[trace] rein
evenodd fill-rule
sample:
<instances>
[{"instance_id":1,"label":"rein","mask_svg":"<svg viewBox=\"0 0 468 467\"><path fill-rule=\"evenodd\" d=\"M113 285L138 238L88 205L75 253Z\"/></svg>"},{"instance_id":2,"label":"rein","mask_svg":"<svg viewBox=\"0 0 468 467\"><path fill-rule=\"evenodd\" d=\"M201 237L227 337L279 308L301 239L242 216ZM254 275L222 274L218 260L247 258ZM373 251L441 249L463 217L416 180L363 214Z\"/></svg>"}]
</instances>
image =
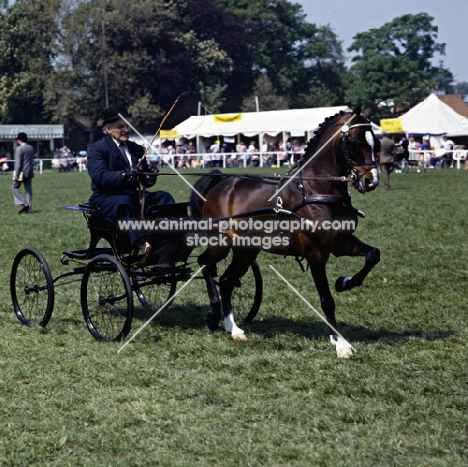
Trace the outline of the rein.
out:
<instances>
[{"instance_id":1,"label":"rein","mask_svg":"<svg viewBox=\"0 0 468 467\"><path fill-rule=\"evenodd\" d=\"M258 181L260 183L270 183L266 180L277 180L294 178L294 175L286 174L282 175L278 174L270 175L258 175L260 176L238 173L222 173L226 178L231 177L242 178L254 181ZM301 177L302 180L328 181L345 182L354 182L356 178L343 176L316 176L314 177ZM137 172L142 175L158 177L161 176L180 176L177 174L171 173ZM218 177L221 174L189 173L185 173L184 176Z\"/></svg>"}]
</instances>

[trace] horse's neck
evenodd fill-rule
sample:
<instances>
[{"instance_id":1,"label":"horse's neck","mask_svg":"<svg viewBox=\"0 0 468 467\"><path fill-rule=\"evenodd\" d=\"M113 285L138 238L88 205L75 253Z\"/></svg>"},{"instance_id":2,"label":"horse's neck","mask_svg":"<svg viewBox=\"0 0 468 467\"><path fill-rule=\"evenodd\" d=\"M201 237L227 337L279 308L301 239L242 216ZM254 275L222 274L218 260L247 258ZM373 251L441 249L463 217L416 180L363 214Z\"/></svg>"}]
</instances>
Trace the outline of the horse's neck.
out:
<instances>
[{"instance_id":1,"label":"horse's neck","mask_svg":"<svg viewBox=\"0 0 468 467\"><path fill-rule=\"evenodd\" d=\"M346 182L340 181L338 179L346 176L346 170L344 166L337 164L334 158L330 157L331 153L322 156L319 154L305 166L301 174L302 182L305 192L313 194L326 194L340 196L348 196L348 187Z\"/></svg>"}]
</instances>

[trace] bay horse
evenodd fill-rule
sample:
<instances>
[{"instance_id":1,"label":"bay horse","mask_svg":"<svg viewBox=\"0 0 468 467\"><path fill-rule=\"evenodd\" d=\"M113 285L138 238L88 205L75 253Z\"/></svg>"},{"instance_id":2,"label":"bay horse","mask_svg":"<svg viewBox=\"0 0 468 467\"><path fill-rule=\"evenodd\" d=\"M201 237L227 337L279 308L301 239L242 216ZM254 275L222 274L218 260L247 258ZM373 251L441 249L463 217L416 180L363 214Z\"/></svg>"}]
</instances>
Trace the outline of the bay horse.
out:
<instances>
[{"instance_id":1,"label":"bay horse","mask_svg":"<svg viewBox=\"0 0 468 467\"><path fill-rule=\"evenodd\" d=\"M357 225L357 215L361 212L352 206L348 190L348 182L361 193L374 190L379 184L376 159L380 149L379 141L373 133L370 121L362 115L360 105L351 113L341 113L325 119L308 143L304 154L292 174L276 178L279 183L272 183L267 177L247 175L228 175L216 170L198 180L190 197L192 217L198 219L224 220L223 234L229 242L212 242L198 258L199 266L204 265L203 273L209 297L211 309L206 318L207 326L213 330L217 328L220 319L224 318L225 329L236 339L245 339L245 332L235 324L231 300L232 292L237 280L244 275L260 251L302 258L307 261L320 298L321 306L326 318L331 342L336 347L337 356L347 358L353 354L353 347L336 332L335 305L326 274L326 265L331 253L336 256L363 256L365 260L363 267L355 275L337 278L334 290L341 292L361 285L370 271L380 260L380 250L361 241L353 233ZM269 235L271 241L255 242L255 246L237 242L239 236L252 238L259 235L258 229L250 228L256 223L251 220L294 220L307 222L320 222L315 224L323 227L311 231L306 228L295 230L280 228ZM231 248L233 252L232 261L219 280L220 299L215 284L216 264L227 256ZM246 230L238 231L236 222L242 219L251 221Z\"/></svg>"}]
</instances>

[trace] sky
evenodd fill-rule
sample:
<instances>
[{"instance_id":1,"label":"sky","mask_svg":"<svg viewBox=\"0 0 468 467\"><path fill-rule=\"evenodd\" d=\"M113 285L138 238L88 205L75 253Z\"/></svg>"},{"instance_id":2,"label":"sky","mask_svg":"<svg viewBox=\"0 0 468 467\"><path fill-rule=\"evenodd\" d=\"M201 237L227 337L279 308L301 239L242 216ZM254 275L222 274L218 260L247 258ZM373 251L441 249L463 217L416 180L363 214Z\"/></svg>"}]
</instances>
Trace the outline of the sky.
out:
<instances>
[{"instance_id":1,"label":"sky","mask_svg":"<svg viewBox=\"0 0 468 467\"><path fill-rule=\"evenodd\" d=\"M355 54L347 54L346 49L353 43L353 38L357 33L380 27L396 18L405 14L411 14L426 13L435 19L431 23L439 28L437 42L446 44L445 56L437 57L433 64L438 66L439 60L443 60L445 66L453 73L455 82L468 82L468 0L390 0L385 2L377 0L356 0L352 1L340 0L290 0L291 2L300 4L307 16L305 21L321 26L329 25L334 31L340 41L347 56Z\"/></svg>"}]
</instances>

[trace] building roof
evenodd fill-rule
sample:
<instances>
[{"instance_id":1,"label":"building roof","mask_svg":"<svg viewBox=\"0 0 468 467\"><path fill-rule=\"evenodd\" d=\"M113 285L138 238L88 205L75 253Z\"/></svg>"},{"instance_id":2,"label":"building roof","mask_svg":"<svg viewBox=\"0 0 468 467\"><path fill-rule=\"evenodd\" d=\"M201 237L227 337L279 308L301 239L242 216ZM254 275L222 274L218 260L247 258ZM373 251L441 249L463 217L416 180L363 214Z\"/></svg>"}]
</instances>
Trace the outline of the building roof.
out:
<instances>
[{"instance_id":1,"label":"building roof","mask_svg":"<svg viewBox=\"0 0 468 467\"><path fill-rule=\"evenodd\" d=\"M443 102L448 105L459 114L463 116L468 118L468 105L463 99L463 94L448 94L439 96L439 99Z\"/></svg>"},{"instance_id":2,"label":"building roof","mask_svg":"<svg viewBox=\"0 0 468 467\"><path fill-rule=\"evenodd\" d=\"M19 132L25 132L27 135L29 140L39 140L58 139L64 137L64 125L43 125L39 124L35 125L31 124L29 125L0 125L0 140L15 140Z\"/></svg>"}]
</instances>

